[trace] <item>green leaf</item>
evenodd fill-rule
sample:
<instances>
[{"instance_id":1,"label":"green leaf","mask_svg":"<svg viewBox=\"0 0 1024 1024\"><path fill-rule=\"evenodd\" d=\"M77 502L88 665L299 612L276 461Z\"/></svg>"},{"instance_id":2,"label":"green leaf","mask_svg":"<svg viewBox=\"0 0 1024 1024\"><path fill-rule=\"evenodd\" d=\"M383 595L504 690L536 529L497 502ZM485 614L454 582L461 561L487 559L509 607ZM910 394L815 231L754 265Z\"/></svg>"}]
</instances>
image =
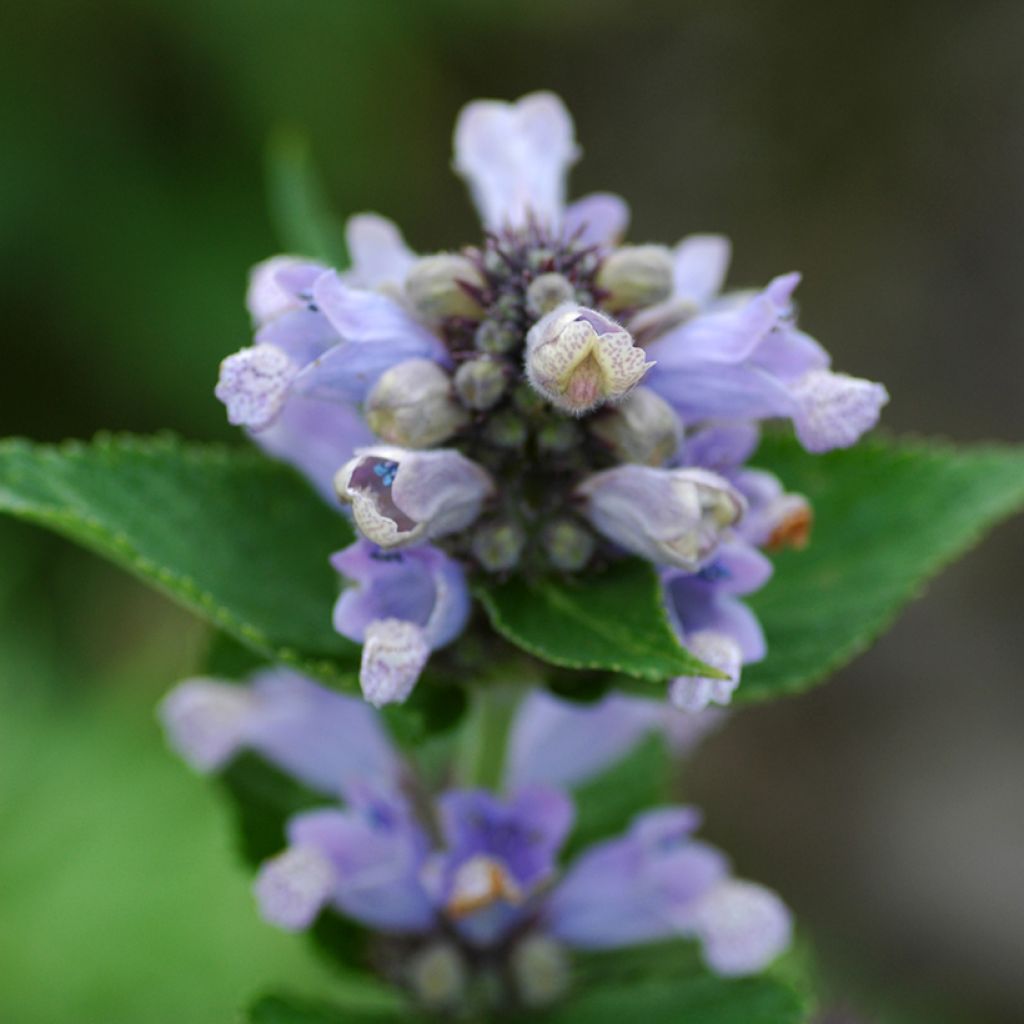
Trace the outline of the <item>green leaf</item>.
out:
<instances>
[{"instance_id":1,"label":"green leaf","mask_svg":"<svg viewBox=\"0 0 1024 1024\"><path fill-rule=\"evenodd\" d=\"M337 580L327 556L352 541L352 530L344 518L328 507L292 470L251 450L177 442L174 438L119 438L50 446L14 440L0 443L0 511L49 527L118 562L265 658L295 667L338 688L355 689L360 652L358 646L338 635L331 626L331 609L337 593Z\"/></svg>"},{"instance_id":2,"label":"green leaf","mask_svg":"<svg viewBox=\"0 0 1024 1024\"><path fill-rule=\"evenodd\" d=\"M1024 506L1024 450L1007 446L954 447L946 445L871 439L852 449L815 457L803 451L791 438L767 437L754 461L778 474L787 489L804 493L814 505L815 523L810 545L805 551L783 551L776 557L776 575L750 602L765 628L769 651L766 661L745 669L737 700L761 700L804 690L863 651L938 571L980 539L993 524Z\"/></svg>"},{"instance_id":3,"label":"green leaf","mask_svg":"<svg viewBox=\"0 0 1024 1024\"><path fill-rule=\"evenodd\" d=\"M624 1021L636 1021L645 1024L801 1024L806 1018L807 1007L803 998L788 986L770 977L728 980L705 974L679 979L657 978L638 980L631 984L612 984L585 990L563 1008L543 1017L545 1024L620 1024Z\"/></svg>"},{"instance_id":4,"label":"green leaf","mask_svg":"<svg viewBox=\"0 0 1024 1024\"><path fill-rule=\"evenodd\" d=\"M499 584L482 584L477 591L495 629L525 651L556 666L575 669L602 669L658 682L677 675L721 675L681 647L667 618L656 572L650 565L632 558L614 564L600 574L577 581L514 578Z\"/></svg>"},{"instance_id":5,"label":"green leaf","mask_svg":"<svg viewBox=\"0 0 1024 1024\"><path fill-rule=\"evenodd\" d=\"M349 1024L397 1022L407 1018L399 1012L397 996L382 987L375 979L367 978L367 984L382 989L382 996L366 1005L350 1005L348 1000L345 1004L287 996L270 995L259 999L249 1010L246 1016L247 1024Z\"/></svg>"},{"instance_id":6,"label":"green leaf","mask_svg":"<svg viewBox=\"0 0 1024 1024\"><path fill-rule=\"evenodd\" d=\"M267 174L271 214L280 240L286 250L337 267L344 267L348 261L342 227L332 212L314 166L308 141L303 135L291 129L281 128L270 137L267 153Z\"/></svg>"},{"instance_id":7,"label":"green leaf","mask_svg":"<svg viewBox=\"0 0 1024 1024\"><path fill-rule=\"evenodd\" d=\"M672 761L663 738L653 735L603 773L574 789L573 793L576 815L565 856L568 860L576 853L593 843L623 833L637 813L666 800L669 795L672 770Z\"/></svg>"}]
</instances>

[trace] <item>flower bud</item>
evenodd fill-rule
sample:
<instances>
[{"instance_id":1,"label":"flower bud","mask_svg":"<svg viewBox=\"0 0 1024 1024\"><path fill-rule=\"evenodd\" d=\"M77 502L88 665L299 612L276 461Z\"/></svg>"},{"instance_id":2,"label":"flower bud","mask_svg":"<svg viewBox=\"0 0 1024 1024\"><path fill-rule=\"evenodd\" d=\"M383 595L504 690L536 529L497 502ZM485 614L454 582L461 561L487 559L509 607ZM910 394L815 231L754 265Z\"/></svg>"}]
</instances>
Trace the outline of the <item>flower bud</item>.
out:
<instances>
[{"instance_id":1,"label":"flower bud","mask_svg":"<svg viewBox=\"0 0 1024 1024\"><path fill-rule=\"evenodd\" d=\"M426 1009L432 1011L441 1011L462 1005L467 983L467 970L464 957L453 944L438 940L415 953L408 965L408 983L418 1003Z\"/></svg>"},{"instance_id":2,"label":"flower bud","mask_svg":"<svg viewBox=\"0 0 1024 1024\"><path fill-rule=\"evenodd\" d=\"M571 519L559 519L548 524L544 531L542 538L544 549L552 566L557 569L570 572L578 571L584 568L592 557L596 544L593 534L581 524Z\"/></svg>"},{"instance_id":3,"label":"flower bud","mask_svg":"<svg viewBox=\"0 0 1024 1024\"><path fill-rule=\"evenodd\" d=\"M262 343L240 350L222 361L215 395L227 408L228 420L232 425L244 426L257 431L268 427L277 417L288 395L291 384L300 369L285 352L273 344Z\"/></svg>"},{"instance_id":4,"label":"flower bud","mask_svg":"<svg viewBox=\"0 0 1024 1024\"><path fill-rule=\"evenodd\" d=\"M494 485L488 473L475 463L455 451L444 449L416 452L383 445L361 449L335 476L335 488L341 500L352 504L356 526L365 537L384 548L395 548L458 531L470 525L479 515L484 502L494 491Z\"/></svg>"},{"instance_id":5,"label":"flower bud","mask_svg":"<svg viewBox=\"0 0 1024 1024\"><path fill-rule=\"evenodd\" d=\"M571 451L579 445L582 437L582 430L575 421L560 417L543 425L537 433L537 445L542 453L560 455Z\"/></svg>"},{"instance_id":6,"label":"flower bud","mask_svg":"<svg viewBox=\"0 0 1024 1024\"><path fill-rule=\"evenodd\" d=\"M468 414L454 399L451 379L438 364L428 359L410 359L397 364L382 374L366 400L366 421L374 433L387 442L409 448L428 448L444 442L468 423Z\"/></svg>"},{"instance_id":7,"label":"flower bud","mask_svg":"<svg viewBox=\"0 0 1024 1024\"><path fill-rule=\"evenodd\" d=\"M397 619L384 619L371 622L365 629L360 672L360 683L364 696L369 703L378 708L391 703L403 703L412 691L430 655L430 647L423 629L414 623Z\"/></svg>"},{"instance_id":8,"label":"flower bud","mask_svg":"<svg viewBox=\"0 0 1024 1024\"><path fill-rule=\"evenodd\" d=\"M570 981L570 966L565 947L548 936L541 934L532 934L520 941L512 950L510 966L518 997L525 1007L540 1009L550 1006L567 992Z\"/></svg>"},{"instance_id":9,"label":"flower bud","mask_svg":"<svg viewBox=\"0 0 1024 1024\"><path fill-rule=\"evenodd\" d=\"M474 530L471 546L473 555L482 567L489 572L499 572L513 569L518 564L526 539L522 529L517 523L497 521L480 525Z\"/></svg>"},{"instance_id":10,"label":"flower bud","mask_svg":"<svg viewBox=\"0 0 1024 1024\"><path fill-rule=\"evenodd\" d=\"M528 437L528 431L526 422L512 410L502 410L489 418L485 428L485 437L488 442L496 447L511 450L521 449L525 444Z\"/></svg>"},{"instance_id":11,"label":"flower bud","mask_svg":"<svg viewBox=\"0 0 1024 1024\"><path fill-rule=\"evenodd\" d=\"M575 294L573 284L560 273L544 273L536 278L528 285L526 292L526 310L535 317L543 316L560 306L573 300Z\"/></svg>"},{"instance_id":12,"label":"flower bud","mask_svg":"<svg viewBox=\"0 0 1024 1024\"><path fill-rule=\"evenodd\" d=\"M406 293L413 310L426 320L435 321L454 316L476 319L483 315L483 309L471 292L486 287L486 283L473 263L461 254L439 253L419 259L410 271L405 283Z\"/></svg>"},{"instance_id":13,"label":"flower bud","mask_svg":"<svg viewBox=\"0 0 1024 1024\"><path fill-rule=\"evenodd\" d=\"M632 337L625 329L598 312L581 307L569 305L555 310L538 321L527 335L526 372L532 386L558 408L579 416L608 401L616 401L624 397L640 380L653 363L648 363L644 351L634 346Z\"/></svg>"},{"instance_id":14,"label":"flower bud","mask_svg":"<svg viewBox=\"0 0 1024 1024\"><path fill-rule=\"evenodd\" d=\"M504 354L514 349L521 343L522 337L519 331L500 320L488 319L482 322L477 329L474 336L474 345L479 351L489 354Z\"/></svg>"},{"instance_id":15,"label":"flower bud","mask_svg":"<svg viewBox=\"0 0 1024 1024\"><path fill-rule=\"evenodd\" d=\"M638 387L620 403L603 411L588 423L589 430L608 446L619 461L654 466L662 465L676 454L682 441L683 427L681 420L669 404L653 391L645 387Z\"/></svg>"},{"instance_id":16,"label":"flower bud","mask_svg":"<svg viewBox=\"0 0 1024 1024\"><path fill-rule=\"evenodd\" d=\"M673 286L673 260L669 249L659 245L625 246L612 252L602 263L596 277L596 285L606 293L603 304L608 308L615 311L649 306L667 299L671 295Z\"/></svg>"},{"instance_id":17,"label":"flower bud","mask_svg":"<svg viewBox=\"0 0 1024 1024\"><path fill-rule=\"evenodd\" d=\"M625 549L658 564L671 565L695 573L714 554L724 531L739 520L745 509L745 500L725 479L702 469L662 469L633 465L626 465L590 476L577 490L577 496L585 500L584 513L597 530Z\"/></svg>"},{"instance_id":18,"label":"flower bud","mask_svg":"<svg viewBox=\"0 0 1024 1024\"><path fill-rule=\"evenodd\" d=\"M456 392L460 400L471 409L482 411L492 408L502 397L508 384L507 364L487 358L476 358L463 363L455 373L454 382Z\"/></svg>"}]
</instances>

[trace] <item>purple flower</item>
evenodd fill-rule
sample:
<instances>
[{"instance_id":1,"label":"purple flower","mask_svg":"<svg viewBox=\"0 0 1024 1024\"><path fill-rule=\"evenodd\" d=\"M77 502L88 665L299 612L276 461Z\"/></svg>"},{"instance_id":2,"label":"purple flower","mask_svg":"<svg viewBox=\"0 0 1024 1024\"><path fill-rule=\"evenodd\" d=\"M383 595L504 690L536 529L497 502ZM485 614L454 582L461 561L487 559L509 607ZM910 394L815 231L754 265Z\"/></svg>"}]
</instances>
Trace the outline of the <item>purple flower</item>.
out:
<instances>
[{"instance_id":1,"label":"purple flower","mask_svg":"<svg viewBox=\"0 0 1024 1024\"><path fill-rule=\"evenodd\" d=\"M649 385L670 402L687 422L719 418L753 420L784 416L794 421L799 439L808 450L818 452L854 444L865 431L873 427L889 395L881 385L829 371L829 356L816 341L795 327L791 296L801 277L797 273L775 278L764 291L750 298L725 299L650 341L651 325L642 336L658 368L650 375Z\"/></svg>"},{"instance_id":2,"label":"purple flower","mask_svg":"<svg viewBox=\"0 0 1024 1024\"><path fill-rule=\"evenodd\" d=\"M793 296L800 274L782 274L758 292L723 291L732 246L722 235L689 235L675 246L622 244L630 213L620 197L598 192L567 204L567 174L580 154L571 117L556 95L539 91L511 103L487 100L465 106L455 125L453 163L478 206L484 239L459 250L416 254L392 222L374 214L357 214L345 227L352 265L340 271L293 256L274 257L253 269L247 300L255 329L254 344L224 360L216 390L229 416L269 453L298 467L328 500L346 505L362 538L388 551L439 543L471 573L503 577L519 572L585 576L612 559L632 554L674 571L665 577L666 601L687 646L724 677L675 679L671 700L689 710L728 702L743 665L764 654L759 627L736 597L750 592L708 577L721 546L733 542L768 548L806 545L813 513L808 503L769 475L746 468L762 419L789 419L802 446L815 453L853 444L875 423L888 397L882 385L833 372L825 348L797 327ZM379 704L405 699L438 643L424 631L429 611L389 613L384 603L355 630L338 614L337 627L364 645L361 679L367 697ZM378 565L362 565L359 588L368 602Z\"/></svg>"},{"instance_id":3,"label":"purple flower","mask_svg":"<svg viewBox=\"0 0 1024 1024\"><path fill-rule=\"evenodd\" d=\"M415 803L408 797L410 778L390 747L375 713L362 703L324 690L284 670L257 675L248 687L195 679L182 684L165 702L161 714L173 744L204 771L218 768L246 745L287 772L340 798L340 805L296 814L287 824L287 847L262 865L253 887L265 919L287 930L305 930L328 907L378 933L410 939L414 958L443 946L447 953L435 967L451 981L452 954L465 970L481 954L501 963L538 1004L558 995L569 977L564 964L549 978L536 961L568 949L614 948L681 936L699 940L710 968L723 975L757 972L789 943L789 913L769 890L732 878L724 855L693 837L700 816L689 808L662 808L639 815L625 834L590 846L565 868L558 859L573 822L573 804L563 787L586 781L625 755L645 734L671 731L669 720L683 718L659 702L610 696L596 706L580 707L539 692L528 697L513 725L505 794L452 787L433 798L423 790ZM416 959L414 990L425 1000L434 991L433 969Z\"/></svg>"},{"instance_id":4,"label":"purple flower","mask_svg":"<svg viewBox=\"0 0 1024 1024\"><path fill-rule=\"evenodd\" d=\"M390 933L415 933L427 931L434 925L434 912L418 879L428 848L428 839L399 793L353 788L348 793L346 809L317 810L296 815L288 824L288 849L262 866L254 886L261 912L267 920L291 931L309 927L327 904L366 925Z\"/></svg>"},{"instance_id":5,"label":"purple flower","mask_svg":"<svg viewBox=\"0 0 1024 1024\"><path fill-rule=\"evenodd\" d=\"M335 483L339 496L352 505L356 525L366 538L385 548L397 548L462 530L477 520L485 500L494 492L494 483L483 469L456 451L447 449L419 452L379 445L359 450L338 472Z\"/></svg>"},{"instance_id":6,"label":"purple flower","mask_svg":"<svg viewBox=\"0 0 1024 1024\"><path fill-rule=\"evenodd\" d=\"M745 507L743 498L726 480L702 469L663 469L634 465L625 465L590 476L579 487L576 494L584 501L583 512L597 530L622 547L659 565L672 565L690 572L697 572L714 553L725 531L740 519Z\"/></svg>"},{"instance_id":7,"label":"purple flower","mask_svg":"<svg viewBox=\"0 0 1024 1024\"><path fill-rule=\"evenodd\" d=\"M462 632L470 612L470 597L464 574L459 565L435 547L421 546L398 552L386 552L366 540L360 540L332 557L331 563L347 582L334 608L334 625L339 633L359 643L365 643L360 681L367 699L377 706L405 699L419 677L430 651L450 643Z\"/></svg>"},{"instance_id":8,"label":"purple flower","mask_svg":"<svg viewBox=\"0 0 1024 1024\"><path fill-rule=\"evenodd\" d=\"M663 575L667 607L682 641L697 657L726 674L727 678L679 677L670 684L670 699L675 706L687 711L702 711L710 704L727 705L739 681L741 666L762 659L766 652L764 636L756 617L738 598L761 588L772 575L772 564L755 548L737 538L721 545L714 560L696 575L669 571Z\"/></svg>"},{"instance_id":9,"label":"purple flower","mask_svg":"<svg viewBox=\"0 0 1024 1024\"><path fill-rule=\"evenodd\" d=\"M208 678L193 678L182 683L163 700L158 713L171 745L193 767L206 772L221 768L242 750L251 750L302 782L325 793L340 795L352 782L370 777L385 785L396 785L402 766L378 717L360 700L325 689L297 673L283 669L270 669L254 674L246 686Z\"/></svg>"}]
</instances>

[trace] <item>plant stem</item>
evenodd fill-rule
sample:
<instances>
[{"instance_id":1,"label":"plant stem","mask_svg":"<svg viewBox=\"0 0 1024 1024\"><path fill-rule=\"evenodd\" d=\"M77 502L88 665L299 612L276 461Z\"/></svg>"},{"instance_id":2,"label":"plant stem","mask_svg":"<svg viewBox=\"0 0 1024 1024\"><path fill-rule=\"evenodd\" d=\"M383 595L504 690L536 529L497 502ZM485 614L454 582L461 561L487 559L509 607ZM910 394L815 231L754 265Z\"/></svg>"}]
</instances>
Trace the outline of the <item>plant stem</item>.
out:
<instances>
[{"instance_id":1,"label":"plant stem","mask_svg":"<svg viewBox=\"0 0 1024 1024\"><path fill-rule=\"evenodd\" d=\"M505 765L509 732L519 704L525 692L525 687L521 684L502 681L477 686L472 690L470 708L463 728L458 759L458 773L463 786L498 790L501 786Z\"/></svg>"}]
</instances>

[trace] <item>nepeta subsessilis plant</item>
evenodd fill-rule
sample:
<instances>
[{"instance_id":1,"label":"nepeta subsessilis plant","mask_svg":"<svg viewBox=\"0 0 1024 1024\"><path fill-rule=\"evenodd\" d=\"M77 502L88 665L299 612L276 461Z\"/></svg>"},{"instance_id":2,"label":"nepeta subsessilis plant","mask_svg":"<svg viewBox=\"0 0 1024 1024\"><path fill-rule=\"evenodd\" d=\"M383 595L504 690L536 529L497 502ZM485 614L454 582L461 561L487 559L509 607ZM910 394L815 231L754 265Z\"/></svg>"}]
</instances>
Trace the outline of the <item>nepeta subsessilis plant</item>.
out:
<instances>
[{"instance_id":1,"label":"nepeta subsessilis plant","mask_svg":"<svg viewBox=\"0 0 1024 1024\"><path fill-rule=\"evenodd\" d=\"M797 274L783 274L755 291L723 289L731 249L722 236L692 235L674 246L624 243L629 213L623 200L603 192L566 203L566 174L579 155L570 118L558 98L542 92L513 103L473 102L457 119L454 160L483 218L483 237L459 251L416 255L390 220L364 213L347 221L348 260L331 267L316 238L253 269L247 301L256 336L222 363L215 396L261 450L109 437L55 448L8 441L0 449L0 509L64 532L127 566L201 615L215 630L208 663L161 704L168 740L192 766L216 776L235 806L260 914L277 927L311 933L358 987L325 1004L268 996L250 1009L252 1024L329 1024L344 1021L542 1019L551 1024L617 1020L800 1024L813 1003L803 957L790 955L791 915L771 890L736 878L723 854L697 837L698 813L676 803L680 757L727 714L721 706L800 691L863 649L928 577L1000 517L1024 505L1024 459L1017 450L863 440L888 398L883 386L833 371L824 349L796 325Z\"/></svg>"},{"instance_id":2,"label":"nepeta subsessilis plant","mask_svg":"<svg viewBox=\"0 0 1024 1024\"><path fill-rule=\"evenodd\" d=\"M682 674L670 684L670 701L688 711L729 702L743 664L761 660L766 646L758 621L738 599L766 584L772 569L759 547L806 544L812 519L808 501L744 465L757 445L759 420L788 417L804 447L816 453L851 445L875 423L887 396L883 386L832 372L822 346L797 327L792 297L800 275L779 276L760 292L722 292L730 244L721 236L690 236L674 247L620 245L629 218L624 200L604 193L565 205L566 174L579 155L569 115L557 97L539 92L512 104L480 102L467 106L456 124L454 167L469 183L486 231L483 241L458 252L415 257L392 222L370 214L352 218L346 231L354 266L343 273L298 258L278 257L254 269L247 304L257 328L254 345L224 360L217 392L230 417L270 453L293 462L322 489L350 506L360 539L332 563L349 583L334 612L337 631L364 646L360 683L374 705L405 701L433 650L455 641L469 621L468 576L563 574L583 578L627 553L648 560L661 572L667 609L681 640L716 675Z\"/></svg>"}]
</instances>

